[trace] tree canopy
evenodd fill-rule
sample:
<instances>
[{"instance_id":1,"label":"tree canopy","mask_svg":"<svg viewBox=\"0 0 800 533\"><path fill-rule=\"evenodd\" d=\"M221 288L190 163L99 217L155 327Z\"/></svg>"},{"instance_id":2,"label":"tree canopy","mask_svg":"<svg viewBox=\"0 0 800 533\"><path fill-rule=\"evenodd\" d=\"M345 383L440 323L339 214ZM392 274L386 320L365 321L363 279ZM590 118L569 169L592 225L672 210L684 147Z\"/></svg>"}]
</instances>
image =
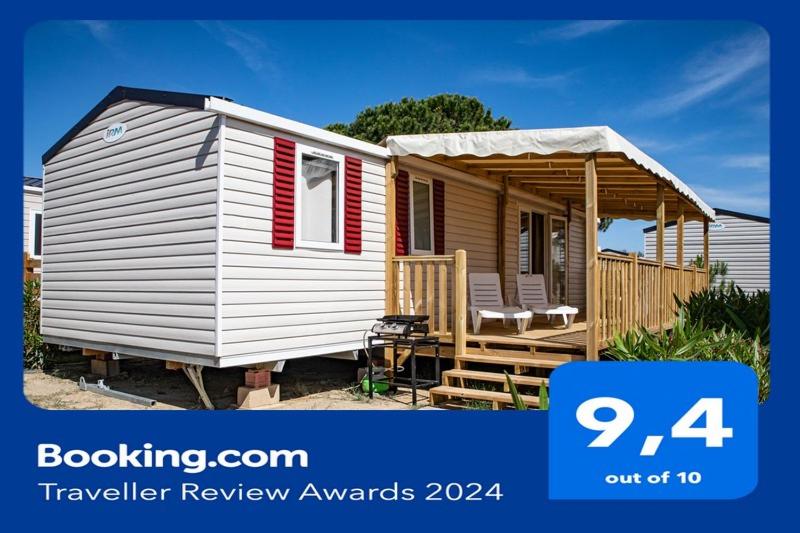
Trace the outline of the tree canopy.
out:
<instances>
[{"instance_id":1,"label":"tree canopy","mask_svg":"<svg viewBox=\"0 0 800 533\"><path fill-rule=\"evenodd\" d=\"M404 98L398 102L391 102L366 108L360 112L350 124L336 123L325 126L328 130L369 142L378 143L390 135L506 130L511 128L511 120L503 116L495 118L491 110L483 105L477 98L455 94L442 94L420 99Z\"/></svg>"},{"instance_id":2,"label":"tree canopy","mask_svg":"<svg viewBox=\"0 0 800 533\"><path fill-rule=\"evenodd\" d=\"M475 97L453 94L442 94L420 99L404 98L397 102L390 102L367 108L358 113L351 123L333 123L325 127L327 130L372 143L379 143L388 136L412 134L507 130L511 128L512 121L504 116L495 118L491 110ZM599 230L604 233L613 221L605 218L599 222Z\"/></svg>"}]
</instances>

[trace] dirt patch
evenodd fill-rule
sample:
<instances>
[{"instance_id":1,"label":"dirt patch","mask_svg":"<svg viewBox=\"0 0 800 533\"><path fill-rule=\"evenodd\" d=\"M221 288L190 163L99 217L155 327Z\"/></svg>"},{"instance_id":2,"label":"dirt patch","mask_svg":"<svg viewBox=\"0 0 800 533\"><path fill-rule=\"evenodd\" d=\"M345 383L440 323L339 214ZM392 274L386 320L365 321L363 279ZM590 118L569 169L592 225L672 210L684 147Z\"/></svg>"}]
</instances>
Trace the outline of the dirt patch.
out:
<instances>
[{"instance_id":1,"label":"dirt patch","mask_svg":"<svg viewBox=\"0 0 800 533\"><path fill-rule=\"evenodd\" d=\"M159 410L202 409L197 393L182 372L167 370L163 362L139 359L122 360L120 375L104 380L112 389L153 399L157 402L152 408L78 389L78 381L82 375L88 383L95 383L98 377L90 373L89 360L80 356L65 355L48 371L26 371L24 375L24 394L31 403L42 408L60 410L135 410L152 409ZM269 409L318 410L365 410L412 409L410 393L405 391L368 400L355 383L358 362L321 358L308 358L286 362L283 372L272 374L273 382L281 384L281 402ZM217 409L236 409L236 389L244 382L244 368L217 369L207 367L203 373L206 389ZM421 392L418 407L426 407L427 394Z\"/></svg>"}]
</instances>

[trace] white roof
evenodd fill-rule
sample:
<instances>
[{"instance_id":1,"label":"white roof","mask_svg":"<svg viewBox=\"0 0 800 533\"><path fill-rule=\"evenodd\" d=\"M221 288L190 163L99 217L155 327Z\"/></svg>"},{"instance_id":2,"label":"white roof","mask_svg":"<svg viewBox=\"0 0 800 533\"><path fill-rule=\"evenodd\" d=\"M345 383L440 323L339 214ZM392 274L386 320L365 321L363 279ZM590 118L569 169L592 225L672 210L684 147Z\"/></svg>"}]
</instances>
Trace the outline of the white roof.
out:
<instances>
[{"instance_id":1,"label":"white roof","mask_svg":"<svg viewBox=\"0 0 800 533\"><path fill-rule=\"evenodd\" d=\"M708 217L714 219L714 211L689 187L660 164L612 129L606 126L593 127L563 128L556 129L522 130L390 136L385 141L392 156L416 155L426 157L437 155L456 157L470 155L481 157L496 155L517 156L529 153L548 155L561 152L586 154L596 152L622 153L629 159L670 184L681 194L690 200Z\"/></svg>"},{"instance_id":2,"label":"white roof","mask_svg":"<svg viewBox=\"0 0 800 533\"><path fill-rule=\"evenodd\" d=\"M245 121L293 134L334 146L347 149L385 159L389 158L389 151L384 147L319 128L242 105L216 97L208 97L205 103L206 110L222 114Z\"/></svg>"}]
</instances>

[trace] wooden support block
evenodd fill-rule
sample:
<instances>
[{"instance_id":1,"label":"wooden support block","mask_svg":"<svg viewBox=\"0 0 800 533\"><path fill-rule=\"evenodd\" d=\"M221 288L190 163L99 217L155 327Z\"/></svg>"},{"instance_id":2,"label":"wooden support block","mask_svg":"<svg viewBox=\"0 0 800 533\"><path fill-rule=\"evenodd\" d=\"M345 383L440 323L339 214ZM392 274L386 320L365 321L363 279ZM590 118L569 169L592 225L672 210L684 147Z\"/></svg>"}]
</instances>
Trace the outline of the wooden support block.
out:
<instances>
[{"instance_id":1,"label":"wooden support block","mask_svg":"<svg viewBox=\"0 0 800 533\"><path fill-rule=\"evenodd\" d=\"M180 370L184 368L184 363L175 361L166 361L166 369L169 370Z\"/></svg>"},{"instance_id":2,"label":"wooden support block","mask_svg":"<svg viewBox=\"0 0 800 533\"><path fill-rule=\"evenodd\" d=\"M111 352L86 348L82 348L82 355L89 357L94 357L100 360L111 360Z\"/></svg>"},{"instance_id":3,"label":"wooden support block","mask_svg":"<svg viewBox=\"0 0 800 533\"><path fill-rule=\"evenodd\" d=\"M93 359L91 362L91 373L105 377L112 377L120 374L120 364L119 360L108 360L106 361L97 359Z\"/></svg>"},{"instance_id":4,"label":"wooden support block","mask_svg":"<svg viewBox=\"0 0 800 533\"><path fill-rule=\"evenodd\" d=\"M267 387L256 389L251 387L243 386L238 387L237 394L237 404L240 409L256 409L262 407L279 403L280 399L280 386L277 384L273 384Z\"/></svg>"}]
</instances>

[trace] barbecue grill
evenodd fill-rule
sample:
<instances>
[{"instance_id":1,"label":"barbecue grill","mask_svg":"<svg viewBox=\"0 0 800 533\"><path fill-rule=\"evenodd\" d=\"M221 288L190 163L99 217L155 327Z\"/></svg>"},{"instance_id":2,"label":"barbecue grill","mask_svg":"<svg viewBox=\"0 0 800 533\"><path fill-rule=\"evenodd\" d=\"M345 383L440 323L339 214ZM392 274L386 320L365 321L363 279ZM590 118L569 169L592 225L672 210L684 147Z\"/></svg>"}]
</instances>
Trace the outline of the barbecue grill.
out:
<instances>
[{"instance_id":1,"label":"barbecue grill","mask_svg":"<svg viewBox=\"0 0 800 533\"><path fill-rule=\"evenodd\" d=\"M385 315L376 322L370 331L374 334L368 338L368 374L369 398L373 398L373 356L375 348L392 348L394 354L393 361L393 372L390 380L384 382L391 386L406 385L410 386L412 393L412 404L417 405L417 387L427 387L439 385L441 381L440 370L440 346L438 337L429 335L428 315ZM435 380L421 380L416 378L416 350L421 347L433 347L435 355ZM397 355L401 349L409 350L408 359L410 363L410 377L399 376L400 370Z\"/></svg>"}]
</instances>

